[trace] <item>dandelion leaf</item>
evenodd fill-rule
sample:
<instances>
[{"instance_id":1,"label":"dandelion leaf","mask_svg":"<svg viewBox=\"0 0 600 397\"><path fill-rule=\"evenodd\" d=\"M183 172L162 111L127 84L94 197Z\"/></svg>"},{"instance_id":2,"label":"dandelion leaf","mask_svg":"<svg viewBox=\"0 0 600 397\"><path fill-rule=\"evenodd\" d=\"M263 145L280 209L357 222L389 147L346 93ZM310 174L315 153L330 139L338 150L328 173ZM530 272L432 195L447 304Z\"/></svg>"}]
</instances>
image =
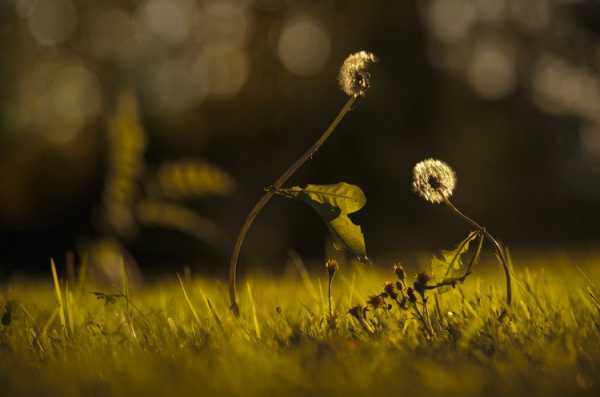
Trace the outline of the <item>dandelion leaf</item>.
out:
<instances>
[{"instance_id":1,"label":"dandelion leaf","mask_svg":"<svg viewBox=\"0 0 600 397\"><path fill-rule=\"evenodd\" d=\"M302 201L314 208L324 221L334 236L334 244L337 249L346 249L359 259L366 259L366 246L361 227L353 223L347 215L356 212L363 208L366 203L366 196L358 186L342 182L337 184L325 185L308 185L304 187L294 187L287 189L277 189L274 193Z\"/></svg>"},{"instance_id":2,"label":"dandelion leaf","mask_svg":"<svg viewBox=\"0 0 600 397\"><path fill-rule=\"evenodd\" d=\"M431 261L431 267L432 283L443 283L460 279L469 270L463 261L463 257L469 250L471 242L479 237L480 235L478 231L473 231L468 234L466 238L460 242L456 248L452 250L443 250L440 256L434 256ZM450 287L446 285L445 287L439 288L438 291L443 292L447 291ZM478 256L480 248L479 246L475 255Z\"/></svg>"}]
</instances>

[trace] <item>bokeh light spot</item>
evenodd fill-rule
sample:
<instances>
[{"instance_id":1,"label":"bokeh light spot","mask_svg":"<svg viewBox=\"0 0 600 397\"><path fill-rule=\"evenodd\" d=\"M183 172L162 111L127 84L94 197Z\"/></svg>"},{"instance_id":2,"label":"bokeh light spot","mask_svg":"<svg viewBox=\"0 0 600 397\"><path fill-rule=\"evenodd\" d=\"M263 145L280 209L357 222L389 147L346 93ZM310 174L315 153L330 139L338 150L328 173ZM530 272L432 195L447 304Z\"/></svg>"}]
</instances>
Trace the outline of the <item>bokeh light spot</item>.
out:
<instances>
[{"instance_id":1,"label":"bokeh light spot","mask_svg":"<svg viewBox=\"0 0 600 397\"><path fill-rule=\"evenodd\" d=\"M58 72L50 88L49 97L49 103L59 124L64 124L70 127L62 129L57 128L53 133L49 133L47 137L52 141L61 142L66 142L72 139L87 122L100 113L101 109L101 103L100 86L96 76L89 70L82 65L78 64L67 65Z\"/></svg>"},{"instance_id":2,"label":"bokeh light spot","mask_svg":"<svg viewBox=\"0 0 600 397\"><path fill-rule=\"evenodd\" d=\"M430 3L425 15L426 21L432 33L439 39L445 42L456 42L466 37L475 21L476 11L474 3L470 0L435 0Z\"/></svg>"},{"instance_id":3,"label":"bokeh light spot","mask_svg":"<svg viewBox=\"0 0 600 397\"><path fill-rule=\"evenodd\" d=\"M29 18L33 14L37 0L17 0L15 3L15 7L17 15L22 18Z\"/></svg>"},{"instance_id":4,"label":"bokeh light spot","mask_svg":"<svg viewBox=\"0 0 600 397\"><path fill-rule=\"evenodd\" d=\"M68 142L76 136L86 124L91 122L102 113L103 97L101 85L95 73L90 70L78 59L64 59L44 61L27 70L26 74L29 78L18 85L14 105L14 114L11 120L15 129L24 132L36 133L51 142L60 144Z\"/></svg>"},{"instance_id":5,"label":"bokeh light spot","mask_svg":"<svg viewBox=\"0 0 600 397\"><path fill-rule=\"evenodd\" d=\"M69 0L45 0L36 2L32 10L23 5L25 12L30 12L29 23L29 27L32 35L39 44L46 46L51 46L59 44L67 40L74 31L77 25L77 11L73 3Z\"/></svg>"},{"instance_id":6,"label":"bokeh light spot","mask_svg":"<svg viewBox=\"0 0 600 397\"><path fill-rule=\"evenodd\" d=\"M250 19L246 7L240 2L221 0L210 2L204 5L194 23L194 36L197 42L204 44L215 45L224 45L240 47L246 42L250 26Z\"/></svg>"},{"instance_id":7,"label":"bokeh light spot","mask_svg":"<svg viewBox=\"0 0 600 397\"><path fill-rule=\"evenodd\" d=\"M143 16L146 23L151 32L155 34L168 43L178 43L184 40L188 37L190 30L190 22L189 15L186 11L183 3L175 0L149 0L143 11Z\"/></svg>"},{"instance_id":8,"label":"bokeh light spot","mask_svg":"<svg viewBox=\"0 0 600 397\"><path fill-rule=\"evenodd\" d=\"M480 20L492 23L500 22L506 17L508 8L508 3L504 0L477 0L477 15Z\"/></svg>"},{"instance_id":9,"label":"bokeh light spot","mask_svg":"<svg viewBox=\"0 0 600 397\"><path fill-rule=\"evenodd\" d=\"M152 69L152 80L151 85L153 96L153 100L159 111L172 115L176 115L198 105L204 100L208 93L208 71L204 62L200 59L196 59L189 56L183 56L166 60Z\"/></svg>"},{"instance_id":10,"label":"bokeh light spot","mask_svg":"<svg viewBox=\"0 0 600 397\"><path fill-rule=\"evenodd\" d=\"M249 66L247 56L243 50L225 46L206 46L202 51L201 56L206 64L208 71L210 86L209 92L211 96L220 99L227 99L237 95L244 85L249 75Z\"/></svg>"},{"instance_id":11,"label":"bokeh light spot","mask_svg":"<svg viewBox=\"0 0 600 397\"><path fill-rule=\"evenodd\" d=\"M482 96L489 99L498 99L504 97L512 92L516 85L516 77L514 51L507 45L490 40L484 40L474 47L468 71L468 78L472 86L477 93Z\"/></svg>"},{"instance_id":12,"label":"bokeh light spot","mask_svg":"<svg viewBox=\"0 0 600 397\"><path fill-rule=\"evenodd\" d=\"M600 123L600 116L598 112L600 105L600 80L586 68L569 62L559 57L547 54L540 57L534 68L532 87L536 105L544 111L554 113L569 113L574 114L584 119Z\"/></svg>"},{"instance_id":13,"label":"bokeh light spot","mask_svg":"<svg viewBox=\"0 0 600 397\"><path fill-rule=\"evenodd\" d=\"M90 49L95 57L102 59L113 59L118 60L122 58L121 54L125 52L131 53L127 47L127 43L131 41L134 27L132 18L126 11L116 8L99 9L91 19L88 25L90 39Z\"/></svg>"},{"instance_id":14,"label":"bokeh light spot","mask_svg":"<svg viewBox=\"0 0 600 397\"><path fill-rule=\"evenodd\" d=\"M319 72L326 63L330 55L331 43L329 35L321 25L314 21L306 19L289 22L283 29L279 39L278 50L279 56L286 69L295 74L305 76L313 75Z\"/></svg>"}]
</instances>

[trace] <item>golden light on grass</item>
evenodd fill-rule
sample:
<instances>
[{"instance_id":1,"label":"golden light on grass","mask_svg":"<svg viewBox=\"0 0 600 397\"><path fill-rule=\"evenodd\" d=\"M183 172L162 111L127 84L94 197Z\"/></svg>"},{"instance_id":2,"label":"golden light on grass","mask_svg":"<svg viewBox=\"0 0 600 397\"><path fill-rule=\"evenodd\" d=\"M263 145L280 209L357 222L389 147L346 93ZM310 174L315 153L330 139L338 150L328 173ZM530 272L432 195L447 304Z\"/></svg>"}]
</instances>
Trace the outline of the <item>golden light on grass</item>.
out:
<instances>
[{"instance_id":1,"label":"golden light on grass","mask_svg":"<svg viewBox=\"0 0 600 397\"><path fill-rule=\"evenodd\" d=\"M452 389L454 395L483 395L498 387L502 395L521 396L529 389L542 390L546 396L595 395L596 367L600 359L597 322L600 306L597 272L565 278L568 272L533 269L516 272L524 291L509 321L498 321L496 313L503 300L497 290L466 284L440 296L436 305L432 295L429 305L435 307L423 321L416 319L411 302L407 310L365 307L347 302L348 289L337 289L339 311L350 314L339 316L336 330L329 329L320 301L310 298L302 281L293 273L284 278L258 277L244 293L249 309L240 319L228 315L220 286L214 279L174 276L130 291L126 298L120 289L68 283L73 299L68 298L66 284L60 280L61 262L49 270L45 283L15 279L3 292L0 309L4 321L0 326L3 348L0 371L5 377L4 388L18 395L64 395L71 391L101 390L103 395L169 395L194 396L206 387L211 395L236 394L259 396L271 391L278 395L362 395L363 390L391 390L407 396L419 389L442 394ZM356 295L366 298L389 277L389 272L360 272ZM584 269L598 265L597 257L584 262ZM482 283L494 283L496 277L485 273ZM559 264L550 258L544 264ZM373 304L380 304L381 298L373 298Z\"/></svg>"}]
</instances>

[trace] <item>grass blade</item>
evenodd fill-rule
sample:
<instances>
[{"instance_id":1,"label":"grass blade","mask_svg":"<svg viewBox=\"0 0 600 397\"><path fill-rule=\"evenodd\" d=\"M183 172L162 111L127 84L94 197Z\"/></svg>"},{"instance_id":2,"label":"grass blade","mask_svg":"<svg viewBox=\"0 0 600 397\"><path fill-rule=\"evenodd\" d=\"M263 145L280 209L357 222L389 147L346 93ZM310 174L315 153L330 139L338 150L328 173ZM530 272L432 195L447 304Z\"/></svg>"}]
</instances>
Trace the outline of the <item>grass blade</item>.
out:
<instances>
[{"instance_id":1,"label":"grass blade","mask_svg":"<svg viewBox=\"0 0 600 397\"><path fill-rule=\"evenodd\" d=\"M249 299L251 305L253 317L253 319L256 335L258 339L261 339L261 331L257 316L257 312L255 303L252 292L251 286L249 282L247 282L247 288Z\"/></svg>"},{"instance_id":2,"label":"grass blade","mask_svg":"<svg viewBox=\"0 0 600 397\"><path fill-rule=\"evenodd\" d=\"M185 299L192 314L199 326L200 324L201 326L201 321L193 304L187 293L182 279L178 273L176 273L178 280L184 295Z\"/></svg>"},{"instance_id":3,"label":"grass blade","mask_svg":"<svg viewBox=\"0 0 600 397\"><path fill-rule=\"evenodd\" d=\"M55 294L59 305L58 309L61 325L66 333L67 327L65 309L62 294L60 283L58 277L55 263L53 259L51 259L51 268L54 286Z\"/></svg>"}]
</instances>

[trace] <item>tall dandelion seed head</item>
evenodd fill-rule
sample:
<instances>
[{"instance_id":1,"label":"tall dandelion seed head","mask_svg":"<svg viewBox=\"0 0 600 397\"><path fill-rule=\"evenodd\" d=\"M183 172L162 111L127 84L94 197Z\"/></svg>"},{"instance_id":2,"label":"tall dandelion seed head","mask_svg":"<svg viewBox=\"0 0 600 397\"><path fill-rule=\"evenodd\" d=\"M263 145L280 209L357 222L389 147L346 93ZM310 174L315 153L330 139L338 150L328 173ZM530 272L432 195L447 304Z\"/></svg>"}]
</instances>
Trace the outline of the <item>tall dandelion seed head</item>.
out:
<instances>
[{"instance_id":1,"label":"tall dandelion seed head","mask_svg":"<svg viewBox=\"0 0 600 397\"><path fill-rule=\"evenodd\" d=\"M364 95L371 84L371 76L370 69L377 59L373 53L365 51L361 51L348 56L341 66L338 78L340 86L345 93L350 96L360 96Z\"/></svg>"},{"instance_id":2,"label":"tall dandelion seed head","mask_svg":"<svg viewBox=\"0 0 600 397\"><path fill-rule=\"evenodd\" d=\"M451 167L442 161L434 159L427 159L416 164L413 170L413 181L412 185L415 192L424 199L432 203L441 203L450 198L456 186L456 177L454 172Z\"/></svg>"}]
</instances>

